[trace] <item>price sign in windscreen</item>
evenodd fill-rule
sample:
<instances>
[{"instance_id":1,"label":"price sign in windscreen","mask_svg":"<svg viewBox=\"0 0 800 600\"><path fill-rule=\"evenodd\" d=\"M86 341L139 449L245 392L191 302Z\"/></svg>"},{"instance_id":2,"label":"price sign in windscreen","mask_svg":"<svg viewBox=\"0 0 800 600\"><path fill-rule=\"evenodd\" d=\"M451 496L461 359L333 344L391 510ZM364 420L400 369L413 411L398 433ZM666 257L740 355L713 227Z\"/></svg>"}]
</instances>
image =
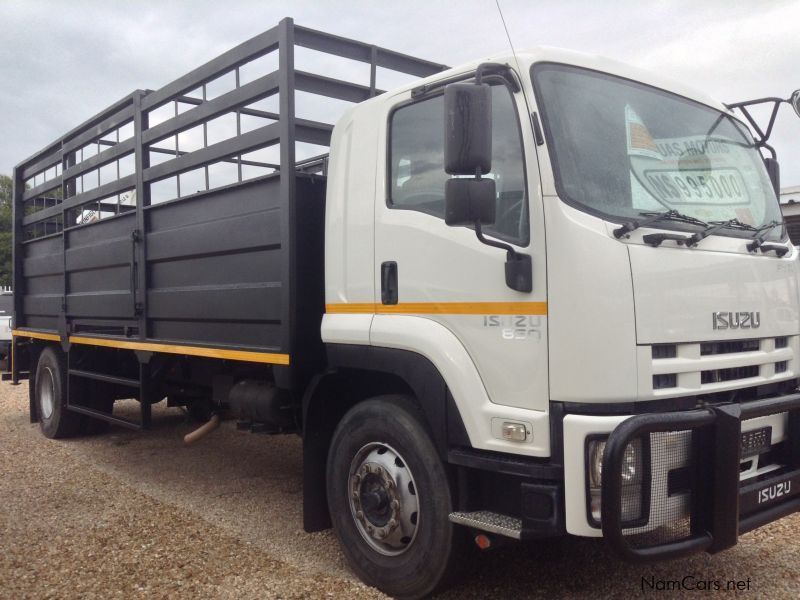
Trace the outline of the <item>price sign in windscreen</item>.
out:
<instances>
[{"instance_id":1,"label":"price sign in windscreen","mask_svg":"<svg viewBox=\"0 0 800 600\"><path fill-rule=\"evenodd\" d=\"M724 220L735 216L744 222L754 224L758 217L752 211L761 212L760 201L753 207L751 196L763 194L761 187L761 174L757 172L752 159L752 150L742 139L733 140L720 135L676 137L659 139L652 136L633 108L626 106L625 115L628 150L631 168L632 207L644 210L675 209L685 213L688 207L692 215L705 220ZM751 191L752 181L757 183L757 189Z\"/></svg>"}]
</instances>

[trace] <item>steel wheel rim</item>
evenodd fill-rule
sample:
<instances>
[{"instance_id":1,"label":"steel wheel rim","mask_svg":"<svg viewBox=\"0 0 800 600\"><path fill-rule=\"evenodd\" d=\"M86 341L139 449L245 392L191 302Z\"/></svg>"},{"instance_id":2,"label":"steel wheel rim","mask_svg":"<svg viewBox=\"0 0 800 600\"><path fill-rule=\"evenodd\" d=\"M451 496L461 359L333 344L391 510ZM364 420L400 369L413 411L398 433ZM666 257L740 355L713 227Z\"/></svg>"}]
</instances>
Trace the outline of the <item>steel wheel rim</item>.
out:
<instances>
[{"instance_id":1,"label":"steel wheel rim","mask_svg":"<svg viewBox=\"0 0 800 600\"><path fill-rule=\"evenodd\" d=\"M416 484L407 462L396 450L387 444L374 442L363 446L356 454L351 463L348 475L348 498L352 517L360 534L370 547L385 556L396 556L404 553L412 546L418 531L420 518Z\"/></svg>"},{"instance_id":2,"label":"steel wheel rim","mask_svg":"<svg viewBox=\"0 0 800 600\"><path fill-rule=\"evenodd\" d=\"M49 367L45 367L39 380L38 385L38 389L39 405L42 418L49 419L52 415L54 411L55 401L55 389L53 370Z\"/></svg>"}]
</instances>

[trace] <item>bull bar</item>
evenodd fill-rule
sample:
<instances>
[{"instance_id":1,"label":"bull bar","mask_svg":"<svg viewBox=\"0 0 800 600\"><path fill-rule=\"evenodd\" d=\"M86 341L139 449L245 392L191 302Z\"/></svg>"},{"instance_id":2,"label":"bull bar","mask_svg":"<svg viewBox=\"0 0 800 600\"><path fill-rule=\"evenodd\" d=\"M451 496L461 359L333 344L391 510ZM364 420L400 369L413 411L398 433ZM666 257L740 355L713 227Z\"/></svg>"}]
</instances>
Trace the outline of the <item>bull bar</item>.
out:
<instances>
[{"instance_id":1,"label":"bull bar","mask_svg":"<svg viewBox=\"0 0 800 600\"><path fill-rule=\"evenodd\" d=\"M602 461L601 524L604 538L616 554L631 562L650 562L677 558L704 551L712 554L734 546L738 540L739 535L800 510L800 392L742 403L708 405L686 411L637 415L623 421L609 436ZM657 433L691 431L687 472L690 489L688 536L666 542L642 547L632 543L634 528L625 525L622 516L623 488L623 456L628 445L635 439ZM753 481L740 482L742 424L745 420L788 412L786 436L781 449L781 467ZM780 497L762 501L764 492L782 484Z\"/></svg>"}]
</instances>

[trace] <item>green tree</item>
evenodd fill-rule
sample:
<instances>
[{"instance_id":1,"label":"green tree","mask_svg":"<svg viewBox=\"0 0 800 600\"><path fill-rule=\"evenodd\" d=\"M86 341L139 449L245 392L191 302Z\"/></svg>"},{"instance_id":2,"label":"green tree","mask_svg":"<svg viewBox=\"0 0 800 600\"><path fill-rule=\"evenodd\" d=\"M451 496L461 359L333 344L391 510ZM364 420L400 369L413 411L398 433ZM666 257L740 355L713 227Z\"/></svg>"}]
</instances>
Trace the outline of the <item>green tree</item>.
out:
<instances>
[{"instance_id":1,"label":"green tree","mask_svg":"<svg viewBox=\"0 0 800 600\"><path fill-rule=\"evenodd\" d=\"M12 279L12 196L13 183L11 177L4 175L0 175L0 286L7 286L11 285Z\"/></svg>"}]
</instances>

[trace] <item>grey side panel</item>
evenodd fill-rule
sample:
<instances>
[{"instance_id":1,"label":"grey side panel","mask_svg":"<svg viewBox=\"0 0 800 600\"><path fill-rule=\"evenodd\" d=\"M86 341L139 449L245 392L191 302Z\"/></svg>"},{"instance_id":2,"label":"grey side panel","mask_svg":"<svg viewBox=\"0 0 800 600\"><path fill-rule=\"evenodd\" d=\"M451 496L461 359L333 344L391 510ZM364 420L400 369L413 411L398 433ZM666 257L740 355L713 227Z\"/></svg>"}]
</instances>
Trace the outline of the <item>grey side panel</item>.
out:
<instances>
[{"instance_id":1,"label":"grey side panel","mask_svg":"<svg viewBox=\"0 0 800 600\"><path fill-rule=\"evenodd\" d=\"M238 347L255 347L273 352L289 352L281 342L281 333L286 325L285 308L281 299L281 290L284 284L280 267L286 258L284 235L280 228L279 175L216 190L168 203L150 206L146 209L148 288L147 294L148 328L152 337L188 344L209 344Z\"/></svg>"},{"instance_id":2,"label":"grey side panel","mask_svg":"<svg viewBox=\"0 0 800 600\"><path fill-rule=\"evenodd\" d=\"M16 327L23 326L40 329L57 329L57 320L60 312L64 285L62 244L61 236L30 241L18 248L21 258L21 265L26 275L25 287L14 285L21 292L15 297L18 301Z\"/></svg>"}]
</instances>

